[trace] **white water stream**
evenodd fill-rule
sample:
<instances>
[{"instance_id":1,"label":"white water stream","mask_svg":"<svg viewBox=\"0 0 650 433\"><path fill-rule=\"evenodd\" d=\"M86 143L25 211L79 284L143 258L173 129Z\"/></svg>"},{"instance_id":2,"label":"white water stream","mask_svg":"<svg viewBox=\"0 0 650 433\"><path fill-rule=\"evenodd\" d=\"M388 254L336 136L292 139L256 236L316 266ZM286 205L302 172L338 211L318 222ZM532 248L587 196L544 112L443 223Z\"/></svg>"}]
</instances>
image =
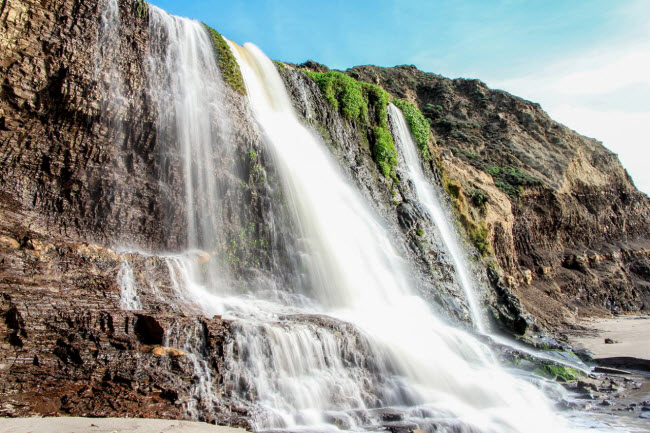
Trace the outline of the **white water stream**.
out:
<instances>
[{"instance_id":1,"label":"white water stream","mask_svg":"<svg viewBox=\"0 0 650 433\"><path fill-rule=\"evenodd\" d=\"M391 118L396 142L404 158L409 177L413 183L418 200L423 206L438 229L445 247L449 253L459 282L466 296L473 324L479 332L486 332L481 308L476 299L477 292L471 273L471 269L467 261L466 255L440 198L432 183L426 177L423 170L417 147L403 114L395 105L389 103L388 112Z\"/></svg>"},{"instance_id":2,"label":"white water stream","mask_svg":"<svg viewBox=\"0 0 650 433\"><path fill-rule=\"evenodd\" d=\"M148 5L149 15L150 44L147 62L147 97L158 114L157 140L164 153L161 158L172 158L177 154L183 165L182 170L185 200L187 243L189 249L201 250L205 259L212 262L210 266L195 269L195 274L205 281L223 291L230 287L230 279L226 268L219 265L218 260L211 260L223 246L224 241L220 231L222 193L219 188L216 166L217 159L228 158L232 151L229 138L231 126L223 105L224 95L224 84L215 58L213 42L203 26L196 21L171 15L152 5Z\"/></svg>"}]
</instances>

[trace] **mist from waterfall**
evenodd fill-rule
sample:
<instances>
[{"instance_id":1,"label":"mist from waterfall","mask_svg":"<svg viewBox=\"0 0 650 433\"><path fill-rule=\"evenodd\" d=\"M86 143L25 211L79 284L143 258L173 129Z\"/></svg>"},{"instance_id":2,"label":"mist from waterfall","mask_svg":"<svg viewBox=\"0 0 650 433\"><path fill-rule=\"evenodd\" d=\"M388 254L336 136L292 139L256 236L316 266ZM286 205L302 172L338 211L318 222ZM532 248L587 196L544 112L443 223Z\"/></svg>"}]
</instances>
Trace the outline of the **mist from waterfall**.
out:
<instances>
[{"instance_id":1,"label":"mist from waterfall","mask_svg":"<svg viewBox=\"0 0 650 433\"><path fill-rule=\"evenodd\" d=\"M476 298L477 291L466 254L454 228L450 217L445 209L441 199L433 184L425 175L416 145L404 116L400 109L389 103L388 112L390 117L396 144L400 150L405 161L407 173L414 186L417 198L429 215L440 233L444 246L451 258L456 275L468 302L472 322L479 332L486 332L481 308Z\"/></svg>"}]
</instances>

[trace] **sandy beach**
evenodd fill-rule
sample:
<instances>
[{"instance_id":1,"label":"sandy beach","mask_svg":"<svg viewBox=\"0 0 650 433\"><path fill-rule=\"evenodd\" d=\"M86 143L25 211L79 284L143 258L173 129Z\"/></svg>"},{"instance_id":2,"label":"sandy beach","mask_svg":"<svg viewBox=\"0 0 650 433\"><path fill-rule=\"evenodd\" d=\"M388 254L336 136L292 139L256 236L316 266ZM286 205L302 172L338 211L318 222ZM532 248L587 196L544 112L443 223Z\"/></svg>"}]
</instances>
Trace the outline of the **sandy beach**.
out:
<instances>
[{"instance_id":1,"label":"sandy beach","mask_svg":"<svg viewBox=\"0 0 650 433\"><path fill-rule=\"evenodd\" d=\"M122 418L93 418L71 417L54 417L50 418L0 418L0 433L119 433L126 432L149 433L247 433L244 429L219 426L198 422L170 420Z\"/></svg>"},{"instance_id":2,"label":"sandy beach","mask_svg":"<svg viewBox=\"0 0 650 433\"><path fill-rule=\"evenodd\" d=\"M580 324L592 330L584 335L575 335L570 337L571 343L575 345L586 349L592 352L595 359L617 357L629 357L650 360L650 316L631 315L606 318L596 318L583 320ZM613 344L605 343L605 339L613 340Z\"/></svg>"}]
</instances>

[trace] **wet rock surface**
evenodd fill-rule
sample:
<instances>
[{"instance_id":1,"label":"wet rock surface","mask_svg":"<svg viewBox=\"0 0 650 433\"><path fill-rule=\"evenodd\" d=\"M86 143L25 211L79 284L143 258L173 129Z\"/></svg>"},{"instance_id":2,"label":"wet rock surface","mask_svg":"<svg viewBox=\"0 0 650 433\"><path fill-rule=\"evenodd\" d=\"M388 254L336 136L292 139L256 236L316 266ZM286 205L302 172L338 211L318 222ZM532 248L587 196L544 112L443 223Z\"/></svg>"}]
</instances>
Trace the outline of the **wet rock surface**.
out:
<instances>
[{"instance_id":1,"label":"wet rock surface","mask_svg":"<svg viewBox=\"0 0 650 433\"><path fill-rule=\"evenodd\" d=\"M171 329L201 327L205 336L203 357L212 365L214 388L219 389L219 374L223 369L223 348L230 340L229 323L217 317L207 318L199 314L178 314L164 308L164 302L146 293L140 293L147 311L125 311L120 308L120 288L115 277L124 257L114 251L92 244L42 244L35 239L28 239L24 245L0 249L0 260L4 265L0 277L0 374L1 415L8 416L54 415L59 414L96 417L123 416L154 418L187 418L193 407L204 405L214 414L211 418L199 417L205 421L241 424L240 415L224 410L224 401L204 401L194 390L196 371L188 353L177 348L163 346ZM133 262L144 268L146 264L130 257ZM170 287L161 284L158 289L163 293Z\"/></svg>"},{"instance_id":2,"label":"wet rock surface","mask_svg":"<svg viewBox=\"0 0 650 433\"><path fill-rule=\"evenodd\" d=\"M356 184L366 199L385 220L389 225L393 240L401 255L407 258L416 276L416 284L419 294L440 310L442 315L450 316L461 324L466 324L470 319L465 294L460 286L450 257L435 224L417 201L415 190L407 175L403 160L398 168L397 175L401 181L395 182L384 177L372 157L369 132L356 123L345 118L330 105L315 82L302 72L290 66L279 69L294 102L295 108L316 135L321 137L339 163L350 182ZM489 285L485 268L478 263L474 270L484 299L494 299L496 295Z\"/></svg>"}]
</instances>

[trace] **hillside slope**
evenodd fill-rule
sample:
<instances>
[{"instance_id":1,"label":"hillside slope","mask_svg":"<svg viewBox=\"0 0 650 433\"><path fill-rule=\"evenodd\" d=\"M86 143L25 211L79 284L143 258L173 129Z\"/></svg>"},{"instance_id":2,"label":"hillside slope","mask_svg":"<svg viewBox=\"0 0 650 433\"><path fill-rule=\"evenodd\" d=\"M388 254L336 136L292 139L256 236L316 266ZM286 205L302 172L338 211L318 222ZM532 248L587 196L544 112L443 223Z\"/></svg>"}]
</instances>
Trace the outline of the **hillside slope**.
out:
<instances>
[{"instance_id":1,"label":"hillside slope","mask_svg":"<svg viewBox=\"0 0 650 433\"><path fill-rule=\"evenodd\" d=\"M582 136L549 118L539 105L488 87L478 80L449 79L408 66L389 68L362 66L345 71L352 77L380 85L393 95L417 104L429 121L435 140L433 147L439 156L439 165L448 177L446 181L459 214L466 213L474 222L486 225L491 249L510 287L523 302L527 310L549 327L570 323L577 315L646 310L650 307L650 198L636 188L615 154L596 140Z\"/></svg>"}]
</instances>

